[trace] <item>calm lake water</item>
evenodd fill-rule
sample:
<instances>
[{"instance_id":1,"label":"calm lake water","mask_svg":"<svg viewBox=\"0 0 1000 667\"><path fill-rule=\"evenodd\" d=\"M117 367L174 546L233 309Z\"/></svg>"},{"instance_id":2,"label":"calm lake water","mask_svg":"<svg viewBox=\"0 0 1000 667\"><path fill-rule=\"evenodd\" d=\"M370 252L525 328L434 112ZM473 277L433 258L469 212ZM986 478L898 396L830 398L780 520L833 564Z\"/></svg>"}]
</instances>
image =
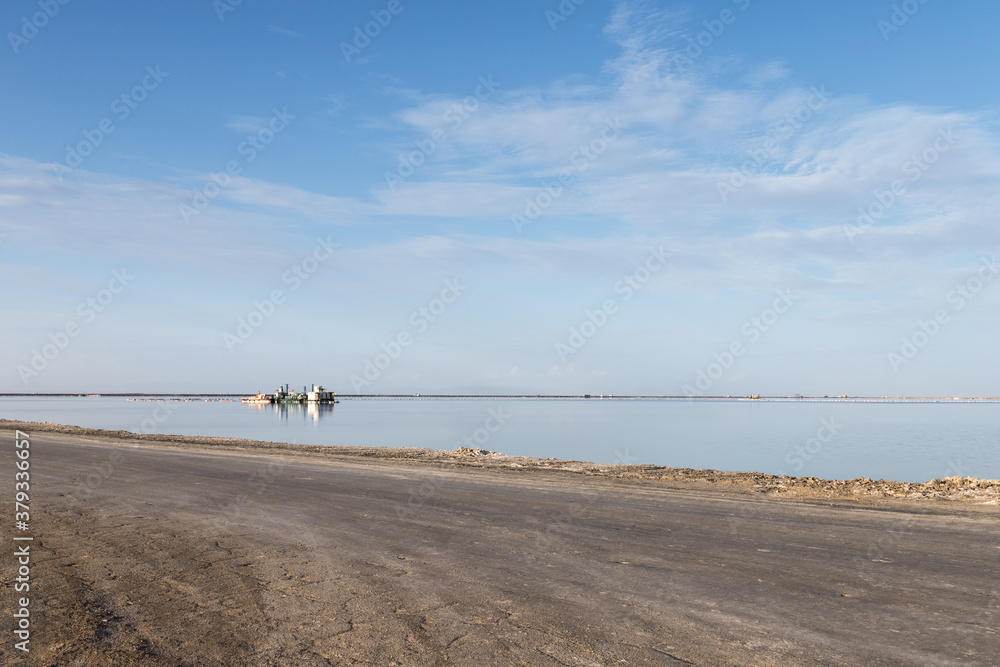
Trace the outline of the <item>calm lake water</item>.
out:
<instances>
[{"instance_id":1,"label":"calm lake water","mask_svg":"<svg viewBox=\"0 0 1000 667\"><path fill-rule=\"evenodd\" d=\"M345 399L333 406L254 406L235 402L131 401L118 397L90 398L0 398L0 417L110 429L190 435L225 436L322 445L393 446L445 449L473 446L514 455L563 458L606 463L623 462L833 478L871 477L916 482L953 475L1000 479L1000 401L934 402L872 402L792 400L577 399Z\"/></svg>"}]
</instances>

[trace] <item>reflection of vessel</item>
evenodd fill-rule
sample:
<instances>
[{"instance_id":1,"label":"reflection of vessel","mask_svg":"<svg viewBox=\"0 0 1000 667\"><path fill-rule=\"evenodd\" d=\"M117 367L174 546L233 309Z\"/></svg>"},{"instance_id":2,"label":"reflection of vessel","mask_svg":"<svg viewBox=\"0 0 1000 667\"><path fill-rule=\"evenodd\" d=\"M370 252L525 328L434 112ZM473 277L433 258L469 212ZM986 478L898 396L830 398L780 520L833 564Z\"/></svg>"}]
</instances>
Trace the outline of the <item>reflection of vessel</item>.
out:
<instances>
[{"instance_id":1,"label":"reflection of vessel","mask_svg":"<svg viewBox=\"0 0 1000 667\"><path fill-rule=\"evenodd\" d=\"M326 391L321 385L313 385L311 392L304 386L302 392L290 391L288 384L278 388L274 394L259 393L251 397L243 398L240 402L263 404L267 403L286 404L313 403L319 404L326 403L331 404L336 402L334 392Z\"/></svg>"},{"instance_id":2,"label":"reflection of vessel","mask_svg":"<svg viewBox=\"0 0 1000 667\"><path fill-rule=\"evenodd\" d=\"M259 412L273 413L279 420L284 421L294 417L300 417L304 420L310 419L314 422L318 422L322 416L332 416L334 411L334 404L340 401L318 402L272 402L252 402L253 407Z\"/></svg>"},{"instance_id":3,"label":"reflection of vessel","mask_svg":"<svg viewBox=\"0 0 1000 667\"><path fill-rule=\"evenodd\" d=\"M337 401L332 401L328 402L308 402L306 406L307 414L314 422L318 422L320 418L323 414L332 414L334 409L333 405Z\"/></svg>"}]
</instances>

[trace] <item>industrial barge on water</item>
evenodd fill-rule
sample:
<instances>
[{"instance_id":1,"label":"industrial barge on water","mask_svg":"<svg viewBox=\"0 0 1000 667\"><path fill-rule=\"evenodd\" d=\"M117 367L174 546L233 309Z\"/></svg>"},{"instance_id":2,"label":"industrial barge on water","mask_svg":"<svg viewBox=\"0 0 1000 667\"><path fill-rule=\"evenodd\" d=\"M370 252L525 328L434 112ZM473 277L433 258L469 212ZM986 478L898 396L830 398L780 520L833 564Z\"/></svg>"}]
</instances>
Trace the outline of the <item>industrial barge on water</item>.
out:
<instances>
[{"instance_id":1,"label":"industrial barge on water","mask_svg":"<svg viewBox=\"0 0 1000 667\"><path fill-rule=\"evenodd\" d=\"M313 385L311 392L304 385L302 393L290 389L287 383L284 387L280 387L272 394L258 393L251 397L241 399L242 403L266 404L277 403L324 403L331 404L336 403L334 392L326 391L321 385Z\"/></svg>"}]
</instances>

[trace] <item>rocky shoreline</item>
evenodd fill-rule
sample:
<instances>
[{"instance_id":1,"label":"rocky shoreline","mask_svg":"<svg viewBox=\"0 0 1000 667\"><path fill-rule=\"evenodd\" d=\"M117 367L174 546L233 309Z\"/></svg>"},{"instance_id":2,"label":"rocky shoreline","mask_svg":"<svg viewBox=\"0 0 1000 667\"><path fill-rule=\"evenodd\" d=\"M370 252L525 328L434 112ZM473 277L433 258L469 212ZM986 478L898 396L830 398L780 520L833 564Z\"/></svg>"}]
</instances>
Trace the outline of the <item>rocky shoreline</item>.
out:
<instances>
[{"instance_id":1,"label":"rocky shoreline","mask_svg":"<svg viewBox=\"0 0 1000 667\"><path fill-rule=\"evenodd\" d=\"M918 483L864 478L832 480L809 477L779 476L753 472L736 472L705 469L674 468L654 465L604 464L560 459L512 456L481 449L465 447L450 451L418 448L359 447L305 445L234 438L131 433L127 431L96 429L45 422L30 422L0 419L0 427L9 430L56 433L83 437L171 447L243 451L266 450L299 456L338 460L385 460L442 466L472 467L511 472L555 472L658 485L676 483L688 485L722 487L738 492L790 498L853 500L857 501L892 499L956 501L981 505L997 505L1000 500L1000 481L954 476Z\"/></svg>"}]
</instances>

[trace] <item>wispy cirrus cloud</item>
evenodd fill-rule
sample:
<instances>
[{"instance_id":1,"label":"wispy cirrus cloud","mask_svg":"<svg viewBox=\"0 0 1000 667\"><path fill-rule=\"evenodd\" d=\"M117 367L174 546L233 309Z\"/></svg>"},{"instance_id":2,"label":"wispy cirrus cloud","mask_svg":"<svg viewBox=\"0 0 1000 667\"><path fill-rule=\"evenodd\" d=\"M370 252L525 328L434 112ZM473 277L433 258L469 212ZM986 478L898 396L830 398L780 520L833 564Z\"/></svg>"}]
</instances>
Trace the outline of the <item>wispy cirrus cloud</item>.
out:
<instances>
[{"instance_id":1,"label":"wispy cirrus cloud","mask_svg":"<svg viewBox=\"0 0 1000 667\"><path fill-rule=\"evenodd\" d=\"M728 229L738 235L759 225L762 217L788 227L790 234L821 231L836 237L876 192L902 177L908 160L928 149L941 131L954 133L956 143L916 180L907 180L907 192L878 231L883 235L904 234L908 224L949 236L945 219L970 225L998 207L985 175L1000 170L1000 153L990 119L965 111L898 105L874 105L863 99L826 90L822 82L806 86L790 83L787 65L771 62L758 65L727 64L734 71L718 77L717 63L679 73L672 65L677 43L686 30L684 13L658 11L645 4L621 5L604 32L619 43L622 55L608 62L601 77L555 82L548 89L501 90L456 129L396 195L375 188L376 197L391 208L402 200L420 210L473 218L505 217L504 206L542 191L543 183L558 176L596 136L607 118L619 118L626 131L576 178L571 188L543 216L553 220L588 214L688 234L700 229ZM462 96L439 96L400 110L395 116L407 129L396 149L402 153L442 124L442 117ZM718 188L773 136L779 139L728 204L720 200ZM802 119L794 116L821 90L822 101ZM478 200L467 196L469 189L482 193Z\"/></svg>"},{"instance_id":2,"label":"wispy cirrus cloud","mask_svg":"<svg viewBox=\"0 0 1000 667\"><path fill-rule=\"evenodd\" d=\"M357 150L382 155L385 169L374 169L367 186L335 184L321 193L302 184L322 182L312 164L282 180L236 175L191 225L183 225L177 209L208 176L188 169L161 180L130 178L79 169L59 182L52 164L0 155L0 207L4 212L5 254L29 245L36 255L22 260L39 273L70 253L80 262L119 263L123 257L177 275L212 273L203 309L237 313L320 236L332 233L342 248L311 284L324 286L309 298L309 313L350 312L336 321L363 356L373 335L369 320L393 332L395 314L427 300L423 291L454 271L476 278L481 301L471 298L454 316L463 333L446 342L469 355L470 339L491 353L469 363L483 377L510 377L510 368L543 387L552 362L550 351L508 354L525 313L555 341L653 246L669 248L671 260L608 332L609 355L599 362L582 358L553 374L560 377L615 373L616 347L639 345L630 373L646 373L647 359L670 356L665 368L688 374L690 352L715 335L723 344L774 289L791 289L804 297L782 343L804 356L841 345L841 332L821 329L831 323L855 333L836 358L845 368L864 369L854 356L859 349L878 361L893 338L883 332L926 316L983 255L1000 248L1000 196L995 189L1000 163L994 113L987 111L873 102L800 79L786 62L745 63L708 54L681 71L674 60L692 30L689 15L640 4L620 4L603 34L620 49L600 70L521 88L505 82L456 123L449 111L471 99L478 82L443 93L396 88L391 112L369 112L358 132L374 138ZM381 177L436 130L446 135L406 181L391 189ZM899 179L906 190L853 244L844 229ZM510 220L567 171L573 177L531 225L518 234ZM972 327L988 322L1000 296L985 292L965 316ZM269 118L235 114L225 119L226 129L250 135L264 128ZM349 108L346 95L322 98L316 116ZM740 188L722 200L718 189L739 173ZM600 135L610 118L623 129L611 142ZM955 137L946 151L931 152L942 131ZM825 100L800 113L819 89ZM61 267L57 283L65 284L73 269ZM914 158L929 163L913 172ZM168 313L185 317L185 305Z\"/></svg>"},{"instance_id":3,"label":"wispy cirrus cloud","mask_svg":"<svg viewBox=\"0 0 1000 667\"><path fill-rule=\"evenodd\" d=\"M242 134L256 134L262 130L267 129L271 117L265 117L245 115L231 115L226 118L224 125L227 129L235 131Z\"/></svg>"},{"instance_id":4,"label":"wispy cirrus cloud","mask_svg":"<svg viewBox=\"0 0 1000 667\"><path fill-rule=\"evenodd\" d=\"M280 26L272 25L268 25L267 28L270 33L296 39L304 39L305 35Z\"/></svg>"}]
</instances>

